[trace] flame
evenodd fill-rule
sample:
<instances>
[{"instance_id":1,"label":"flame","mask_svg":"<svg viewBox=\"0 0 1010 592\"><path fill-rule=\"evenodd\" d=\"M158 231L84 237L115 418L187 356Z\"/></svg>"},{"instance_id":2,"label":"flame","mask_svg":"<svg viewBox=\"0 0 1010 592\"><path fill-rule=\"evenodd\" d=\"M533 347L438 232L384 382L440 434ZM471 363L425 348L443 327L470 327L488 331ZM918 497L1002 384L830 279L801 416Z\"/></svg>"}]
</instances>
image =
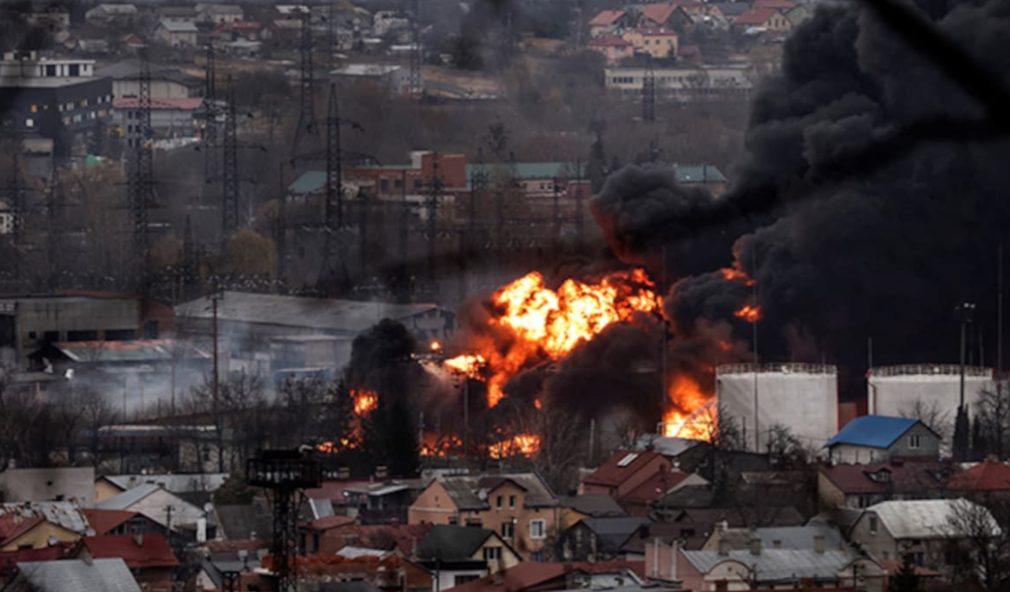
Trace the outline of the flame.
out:
<instances>
[{"instance_id":1,"label":"flame","mask_svg":"<svg viewBox=\"0 0 1010 592\"><path fill-rule=\"evenodd\" d=\"M335 454L347 449L356 447L356 443L347 438L344 438L338 441L340 442L328 441L321 443L316 446L318 452L330 454Z\"/></svg>"},{"instance_id":2,"label":"flame","mask_svg":"<svg viewBox=\"0 0 1010 592\"><path fill-rule=\"evenodd\" d=\"M449 455L452 451L462 448L462 440L454 434L446 434L440 437L435 432L424 432L422 439L422 444L420 450L421 456L435 456L444 457Z\"/></svg>"},{"instance_id":3,"label":"flame","mask_svg":"<svg viewBox=\"0 0 1010 592\"><path fill-rule=\"evenodd\" d=\"M614 322L628 321L639 312L658 314L663 301L655 291L655 286L642 268L608 274L594 284L568 279L556 290L548 289L540 272L532 272L499 289L490 300L495 314L490 323L505 330L514 338L504 351L498 342L488 341L481 345L478 358L485 360L490 372L487 380L488 406L493 408L504 396L503 387L517 372L539 362L561 358L581 343L590 340Z\"/></svg>"},{"instance_id":4,"label":"flame","mask_svg":"<svg viewBox=\"0 0 1010 592\"><path fill-rule=\"evenodd\" d=\"M725 280L730 281L736 281L741 282L748 286L753 286L756 282L746 274L739 266L739 262L734 262L733 267L720 269L720 272Z\"/></svg>"},{"instance_id":5,"label":"flame","mask_svg":"<svg viewBox=\"0 0 1010 592\"><path fill-rule=\"evenodd\" d=\"M491 459L502 459L516 456L531 457L535 455L540 449L540 436L535 434L520 434L488 446L488 452Z\"/></svg>"},{"instance_id":6,"label":"flame","mask_svg":"<svg viewBox=\"0 0 1010 592\"><path fill-rule=\"evenodd\" d=\"M736 317L741 318L750 323L754 323L762 319L762 311L760 305L746 305L733 313Z\"/></svg>"},{"instance_id":7,"label":"flame","mask_svg":"<svg viewBox=\"0 0 1010 592\"><path fill-rule=\"evenodd\" d=\"M437 352L441 351L442 347L441 343L437 341L432 341L429 345L430 350L433 352Z\"/></svg>"},{"instance_id":8,"label":"flame","mask_svg":"<svg viewBox=\"0 0 1010 592\"><path fill-rule=\"evenodd\" d=\"M542 404L539 398L534 400L534 405L537 410L541 410L542 408Z\"/></svg>"},{"instance_id":9,"label":"flame","mask_svg":"<svg viewBox=\"0 0 1010 592\"><path fill-rule=\"evenodd\" d=\"M665 413L663 420L663 435L667 437L674 437L706 441L710 440L715 418L715 412L710 405L712 397L704 392L696 381L689 377L681 375L677 375L668 387L667 392L672 404L672 408Z\"/></svg>"},{"instance_id":10,"label":"flame","mask_svg":"<svg viewBox=\"0 0 1010 592\"><path fill-rule=\"evenodd\" d=\"M352 389L350 393L354 403L354 413L360 417L376 409L378 401L378 395L376 391L368 389Z\"/></svg>"},{"instance_id":11,"label":"flame","mask_svg":"<svg viewBox=\"0 0 1010 592\"><path fill-rule=\"evenodd\" d=\"M464 354L444 361L443 365L447 368L471 378L476 378L481 368L485 363L485 359L480 355Z\"/></svg>"}]
</instances>

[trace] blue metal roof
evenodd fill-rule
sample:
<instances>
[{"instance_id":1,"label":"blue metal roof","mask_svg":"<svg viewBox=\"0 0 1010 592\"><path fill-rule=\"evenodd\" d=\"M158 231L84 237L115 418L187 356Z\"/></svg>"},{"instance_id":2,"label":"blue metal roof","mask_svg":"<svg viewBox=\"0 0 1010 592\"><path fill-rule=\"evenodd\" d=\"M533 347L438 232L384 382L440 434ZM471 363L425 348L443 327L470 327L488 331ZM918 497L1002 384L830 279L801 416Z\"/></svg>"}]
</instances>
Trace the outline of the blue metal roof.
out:
<instances>
[{"instance_id":1,"label":"blue metal roof","mask_svg":"<svg viewBox=\"0 0 1010 592\"><path fill-rule=\"evenodd\" d=\"M886 449L919 421L912 418L907 418L873 415L857 417L844 426L825 446L829 447L840 444L846 444Z\"/></svg>"}]
</instances>

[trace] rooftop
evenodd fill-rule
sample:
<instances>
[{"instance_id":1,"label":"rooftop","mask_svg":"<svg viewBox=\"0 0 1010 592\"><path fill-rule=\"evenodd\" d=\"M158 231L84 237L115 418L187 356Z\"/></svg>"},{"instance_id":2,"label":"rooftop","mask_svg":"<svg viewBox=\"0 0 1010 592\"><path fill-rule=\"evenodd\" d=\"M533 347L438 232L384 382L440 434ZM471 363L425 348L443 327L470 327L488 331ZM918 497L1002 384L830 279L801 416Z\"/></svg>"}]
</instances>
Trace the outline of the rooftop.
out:
<instances>
[{"instance_id":1,"label":"rooftop","mask_svg":"<svg viewBox=\"0 0 1010 592\"><path fill-rule=\"evenodd\" d=\"M919 493L940 488L943 484L943 474L947 467L940 462L892 462L861 465L841 464L833 466L823 466L819 469L824 476L841 491L846 494L873 493Z\"/></svg>"},{"instance_id":2,"label":"rooftop","mask_svg":"<svg viewBox=\"0 0 1010 592\"><path fill-rule=\"evenodd\" d=\"M663 456L653 451L639 451L619 450L592 473L582 481L587 484L606 486L617 486L631 475Z\"/></svg>"},{"instance_id":3,"label":"rooftop","mask_svg":"<svg viewBox=\"0 0 1010 592\"><path fill-rule=\"evenodd\" d=\"M71 559L55 561L23 562L17 564L19 578L23 578L34 592L138 592L142 591L124 561L119 558L107 558L88 562L80 559Z\"/></svg>"},{"instance_id":4,"label":"rooftop","mask_svg":"<svg viewBox=\"0 0 1010 592\"><path fill-rule=\"evenodd\" d=\"M172 33L197 33L198 30L194 22L181 22L165 20L159 22L159 27L163 28Z\"/></svg>"},{"instance_id":5,"label":"rooftop","mask_svg":"<svg viewBox=\"0 0 1010 592\"><path fill-rule=\"evenodd\" d=\"M881 502L866 509L865 513L871 513L876 515L894 539L915 539L948 538L957 535L957 529L952 521L962 507L973 507L973 503L963 499L940 499L936 500L910 500ZM1000 527L987 509L981 508L980 519L989 521L989 526L994 534L1000 533Z\"/></svg>"},{"instance_id":6,"label":"rooftop","mask_svg":"<svg viewBox=\"0 0 1010 592\"><path fill-rule=\"evenodd\" d=\"M625 10L603 10L594 17L587 25L591 27L598 26L608 26L615 23L627 14Z\"/></svg>"},{"instance_id":7,"label":"rooftop","mask_svg":"<svg viewBox=\"0 0 1010 592\"><path fill-rule=\"evenodd\" d=\"M152 110L173 110L194 111L200 109L204 103L202 98L175 97L177 98L158 98L150 99L149 105ZM133 97L118 97L113 99L113 107L116 109L136 109L140 108L140 99Z\"/></svg>"},{"instance_id":8,"label":"rooftop","mask_svg":"<svg viewBox=\"0 0 1010 592\"><path fill-rule=\"evenodd\" d=\"M557 505L557 499L543 480L534 473L519 473L485 477L463 476L448 476L440 478L440 482L452 500L460 510L482 510L490 508L489 495L498 487L507 482L513 483L524 490L524 503L526 507L552 507Z\"/></svg>"},{"instance_id":9,"label":"rooftop","mask_svg":"<svg viewBox=\"0 0 1010 592\"><path fill-rule=\"evenodd\" d=\"M955 474L947 484L950 489L962 491L985 492L1010 491L1010 466L1003 462L987 460L959 473Z\"/></svg>"},{"instance_id":10,"label":"rooftop","mask_svg":"<svg viewBox=\"0 0 1010 592\"><path fill-rule=\"evenodd\" d=\"M117 475L110 475L103 478L125 491L126 490L144 484L158 484L168 491L175 493L206 491L213 491L220 487L228 477L228 473L211 473L189 474L180 473L159 475L155 474Z\"/></svg>"},{"instance_id":11,"label":"rooftop","mask_svg":"<svg viewBox=\"0 0 1010 592\"><path fill-rule=\"evenodd\" d=\"M758 578L762 581L792 581L809 578L832 580L836 579L838 574L855 560L855 556L846 551L828 550L822 553L809 550L763 549L756 555L747 550L730 551L726 554L721 554L717 551L683 551L684 558L703 574L708 573L716 566L725 561L734 561L740 563L757 572Z\"/></svg>"},{"instance_id":12,"label":"rooftop","mask_svg":"<svg viewBox=\"0 0 1010 592\"><path fill-rule=\"evenodd\" d=\"M189 343L165 340L126 341L97 341L63 342L51 345L73 362L92 362L96 363L117 362L144 362L171 361L174 355L187 360L198 359L210 359L211 355Z\"/></svg>"},{"instance_id":13,"label":"rooftop","mask_svg":"<svg viewBox=\"0 0 1010 592\"><path fill-rule=\"evenodd\" d=\"M768 20L781 14L777 9L769 8L751 8L751 9L737 16L734 21L736 24L757 26L765 24Z\"/></svg>"},{"instance_id":14,"label":"rooftop","mask_svg":"<svg viewBox=\"0 0 1010 592\"><path fill-rule=\"evenodd\" d=\"M174 568L181 565L163 535L152 533L140 535L113 535L85 537L82 541L84 545L95 559L116 558L121 558L130 569L161 568Z\"/></svg>"},{"instance_id":15,"label":"rooftop","mask_svg":"<svg viewBox=\"0 0 1010 592\"><path fill-rule=\"evenodd\" d=\"M919 422L917 419L874 415L869 415L855 418L847 424L832 438L824 446L831 447L837 445L853 445L884 449L888 448L906 432Z\"/></svg>"},{"instance_id":16,"label":"rooftop","mask_svg":"<svg viewBox=\"0 0 1010 592\"><path fill-rule=\"evenodd\" d=\"M482 547L487 539L496 536L493 530L482 528L465 526L435 525L432 529L419 543L416 550L417 557L422 560L437 560L445 562L468 561Z\"/></svg>"}]
</instances>

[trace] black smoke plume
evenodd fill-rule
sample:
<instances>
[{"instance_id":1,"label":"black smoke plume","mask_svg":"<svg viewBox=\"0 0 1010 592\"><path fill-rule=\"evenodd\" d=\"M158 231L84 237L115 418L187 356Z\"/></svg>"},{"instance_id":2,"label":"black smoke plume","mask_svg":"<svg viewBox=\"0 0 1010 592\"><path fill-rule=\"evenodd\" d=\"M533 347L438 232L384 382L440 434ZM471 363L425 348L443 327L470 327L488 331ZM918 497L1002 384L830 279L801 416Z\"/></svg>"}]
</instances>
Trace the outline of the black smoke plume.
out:
<instances>
[{"instance_id":1,"label":"black smoke plume","mask_svg":"<svg viewBox=\"0 0 1010 592\"><path fill-rule=\"evenodd\" d=\"M873 337L874 364L956 361L958 349L953 307L967 300L978 304L974 357L979 362L983 335L990 346L982 363L994 364L996 258L1010 219L1008 140L979 102L873 13L854 5L818 7L815 17L797 29L784 46L782 72L765 81L757 93L732 192L715 200L703 192L679 187L668 173L631 167L612 177L592 207L616 254L630 263L645 263L658 272L664 245L672 286L668 311L675 326L689 334L704 321L730 323L741 338L749 336L749 327L733 317L733 311L752 298L751 289L714 271L736 262L757 284L757 297L763 310L761 356L764 360L830 361L861 376L867 361L867 339ZM911 6L1005 88L1010 66L1010 1L943 2L918 0Z\"/></svg>"}]
</instances>

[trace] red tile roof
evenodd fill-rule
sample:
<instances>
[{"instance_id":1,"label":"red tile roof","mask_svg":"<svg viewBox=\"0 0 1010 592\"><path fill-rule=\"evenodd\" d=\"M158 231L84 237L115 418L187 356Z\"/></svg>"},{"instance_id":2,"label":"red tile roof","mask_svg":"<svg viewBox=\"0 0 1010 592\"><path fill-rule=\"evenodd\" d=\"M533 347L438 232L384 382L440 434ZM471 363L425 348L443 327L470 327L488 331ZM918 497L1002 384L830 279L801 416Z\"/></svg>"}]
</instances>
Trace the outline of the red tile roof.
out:
<instances>
[{"instance_id":1,"label":"red tile roof","mask_svg":"<svg viewBox=\"0 0 1010 592\"><path fill-rule=\"evenodd\" d=\"M752 5L753 8L764 9L773 9L786 10L794 7L798 4L790 0L755 0Z\"/></svg>"},{"instance_id":2,"label":"red tile roof","mask_svg":"<svg viewBox=\"0 0 1010 592\"><path fill-rule=\"evenodd\" d=\"M433 528L432 524L363 525L358 524L347 524L340 528L339 534L347 540L353 540L353 546L383 550L391 550L388 543L393 542L393 550L397 550L404 555L409 556L413 553L414 548L427 534Z\"/></svg>"},{"instance_id":3,"label":"red tile roof","mask_svg":"<svg viewBox=\"0 0 1010 592\"><path fill-rule=\"evenodd\" d=\"M627 14L625 10L603 10L592 19L588 24L590 27L597 26L607 26L612 25Z\"/></svg>"},{"instance_id":4,"label":"red tile roof","mask_svg":"<svg viewBox=\"0 0 1010 592\"><path fill-rule=\"evenodd\" d=\"M321 487L307 490L305 491L305 495L311 499L327 499L338 505L346 505L347 502L344 493L345 489L367 485L371 482L367 480L355 480L345 479L343 480L327 480L322 483Z\"/></svg>"},{"instance_id":5,"label":"red tile roof","mask_svg":"<svg viewBox=\"0 0 1010 592\"><path fill-rule=\"evenodd\" d=\"M60 544L39 549L28 549L4 552L0 552L0 577L6 576L13 572L18 562L52 561L67 558L75 545L74 543L58 543Z\"/></svg>"},{"instance_id":6,"label":"red tile roof","mask_svg":"<svg viewBox=\"0 0 1010 592\"><path fill-rule=\"evenodd\" d=\"M697 0L670 0L666 2L655 3L646 5L642 8L641 15L643 19L650 20L658 24L665 24L670 17L679 7L686 6L694 6L700 4Z\"/></svg>"},{"instance_id":7,"label":"red tile roof","mask_svg":"<svg viewBox=\"0 0 1010 592\"><path fill-rule=\"evenodd\" d=\"M736 17L734 24L743 25L750 25L755 26L762 25L775 16L780 14L777 9L767 8L753 8Z\"/></svg>"},{"instance_id":8,"label":"red tile roof","mask_svg":"<svg viewBox=\"0 0 1010 592\"><path fill-rule=\"evenodd\" d=\"M841 465L820 467L821 473L841 491L846 494L873 493L917 493L939 488L943 485L940 476L945 466L940 462L904 462L902 463L882 463L863 465ZM870 476L883 470L890 471L889 481L876 481Z\"/></svg>"},{"instance_id":9,"label":"red tile roof","mask_svg":"<svg viewBox=\"0 0 1010 592\"><path fill-rule=\"evenodd\" d=\"M163 98L151 99L150 104L151 109L156 110L187 110L191 111L199 109L203 103L203 98L175 97L177 98ZM139 107L140 99L133 97L113 98L113 109L135 109Z\"/></svg>"},{"instance_id":10,"label":"red tile roof","mask_svg":"<svg viewBox=\"0 0 1010 592\"><path fill-rule=\"evenodd\" d=\"M130 569L159 568L177 568L180 564L172 551L167 541L162 535L150 533L142 535L109 535L89 537L82 539L84 545L94 558L98 559L109 558L121 558Z\"/></svg>"},{"instance_id":11,"label":"red tile roof","mask_svg":"<svg viewBox=\"0 0 1010 592\"><path fill-rule=\"evenodd\" d=\"M95 535L104 535L139 514L133 511L90 508L87 509L81 509Z\"/></svg>"},{"instance_id":12,"label":"red tile roof","mask_svg":"<svg viewBox=\"0 0 1010 592\"><path fill-rule=\"evenodd\" d=\"M955 490L964 491L983 492L1010 491L1010 467L1005 463L993 461L985 461L971 468L956 474L948 481L948 487Z\"/></svg>"},{"instance_id":13,"label":"red tile roof","mask_svg":"<svg viewBox=\"0 0 1010 592\"><path fill-rule=\"evenodd\" d=\"M0 546L5 545L15 540L46 520L40 516L24 517L19 514L5 514L0 516Z\"/></svg>"},{"instance_id":14,"label":"red tile roof","mask_svg":"<svg viewBox=\"0 0 1010 592\"><path fill-rule=\"evenodd\" d=\"M583 482L592 485L615 486L623 482L630 475L635 473L661 455L654 451L618 451L595 471L584 479ZM622 461L634 454L638 455L622 466Z\"/></svg>"},{"instance_id":15,"label":"red tile roof","mask_svg":"<svg viewBox=\"0 0 1010 592\"><path fill-rule=\"evenodd\" d=\"M355 519L347 516L334 515L313 520L306 525L313 530L327 530L355 523Z\"/></svg>"},{"instance_id":16,"label":"red tile roof","mask_svg":"<svg viewBox=\"0 0 1010 592\"><path fill-rule=\"evenodd\" d=\"M623 39L623 38L611 35L604 35L591 39L586 46L591 47L630 47L631 43Z\"/></svg>"},{"instance_id":17,"label":"red tile roof","mask_svg":"<svg viewBox=\"0 0 1010 592\"><path fill-rule=\"evenodd\" d=\"M650 504L669 491L689 476L689 473L674 469L676 470L662 470L653 475L636 488L618 499L620 503L641 504Z\"/></svg>"}]
</instances>

